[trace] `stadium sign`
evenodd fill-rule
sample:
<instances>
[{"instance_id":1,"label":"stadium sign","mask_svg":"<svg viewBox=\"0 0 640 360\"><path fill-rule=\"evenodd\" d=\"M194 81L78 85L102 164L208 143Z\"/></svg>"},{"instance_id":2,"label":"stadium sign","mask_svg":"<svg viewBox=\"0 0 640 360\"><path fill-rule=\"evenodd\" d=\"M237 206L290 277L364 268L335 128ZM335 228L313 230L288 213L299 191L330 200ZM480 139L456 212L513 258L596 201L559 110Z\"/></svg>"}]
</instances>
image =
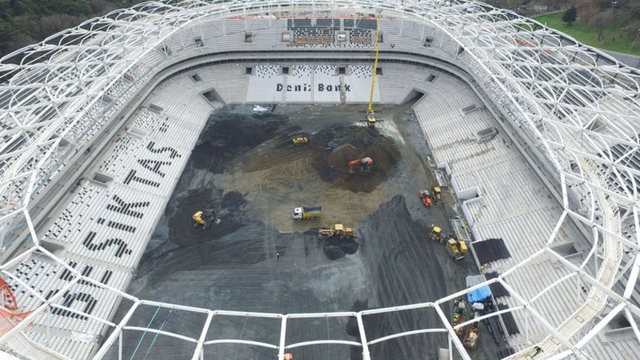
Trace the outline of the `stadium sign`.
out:
<instances>
[{"instance_id":1,"label":"stadium sign","mask_svg":"<svg viewBox=\"0 0 640 360\"><path fill-rule=\"evenodd\" d=\"M281 83L276 83L276 92L280 92L284 91L289 92L308 92L312 91L313 87L311 84L289 84L285 85ZM326 91L327 92L339 92L341 91L350 92L352 87L348 84L328 84L319 83L317 86L317 91L320 92Z\"/></svg>"}]
</instances>

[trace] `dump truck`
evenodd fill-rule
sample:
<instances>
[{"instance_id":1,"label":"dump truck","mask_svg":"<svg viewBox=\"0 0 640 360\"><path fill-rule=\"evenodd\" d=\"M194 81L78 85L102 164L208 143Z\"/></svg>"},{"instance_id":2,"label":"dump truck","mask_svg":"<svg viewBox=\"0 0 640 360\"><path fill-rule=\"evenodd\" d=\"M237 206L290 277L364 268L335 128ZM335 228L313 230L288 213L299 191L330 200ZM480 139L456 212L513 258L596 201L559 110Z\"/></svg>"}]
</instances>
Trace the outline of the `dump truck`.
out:
<instances>
[{"instance_id":1,"label":"dump truck","mask_svg":"<svg viewBox=\"0 0 640 360\"><path fill-rule=\"evenodd\" d=\"M315 219L321 216L322 211L321 206L309 207L303 206L294 208L293 215L293 220L300 220Z\"/></svg>"},{"instance_id":2,"label":"dump truck","mask_svg":"<svg viewBox=\"0 0 640 360\"><path fill-rule=\"evenodd\" d=\"M454 260L454 261L458 262L464 259L468 249L466 244L463 240L451 238L447 240L446 246L449 252Z\"/></svg>"},{"instance_id":3,"label":"dump truck","mask_svg":"<svg viewBox=\"0 0 640 360\"><path fill-rule=\"evenodd\" d=\"M298 137L294 137L291 141L293 145L303 145L308 143L309 141L309 137L307 136L299 136Z\"/></svg>"},{"instance_id":4,"label":"dump truck","mask_svg":"<svg viewBox=\"0 0 640 360\"><path fill-rule=\"evenodd\" d=\"M355 233L352 228L347 228L342 225L344 224L335 224L333 228L328 229L322 228L318 230L318 235L322 237L334 237L334 236L343 238L350 239L355 237Z\"/></svg>"}]
</instances>

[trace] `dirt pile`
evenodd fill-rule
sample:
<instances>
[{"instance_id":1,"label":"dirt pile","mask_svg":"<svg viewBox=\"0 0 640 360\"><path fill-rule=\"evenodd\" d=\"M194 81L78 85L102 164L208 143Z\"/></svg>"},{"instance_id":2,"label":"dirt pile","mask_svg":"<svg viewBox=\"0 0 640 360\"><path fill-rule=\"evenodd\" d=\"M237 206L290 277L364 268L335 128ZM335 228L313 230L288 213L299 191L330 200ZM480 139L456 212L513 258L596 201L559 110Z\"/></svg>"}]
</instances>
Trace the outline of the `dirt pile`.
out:
<instances>
[{"instance_id":1,"label":"dirt pile","mask_svg":"<svg viewBox=\"0 0 640 360\"><path fill-rule=\"evenodd\" d=\"M313 156L313 167L318 173L321 179L327 182L333 182L334 186L356 192L371 192L381 183L385 180L398 161L400 154L398 149L392 140L380 134L376 130L358 126L336 125L314 134L311 140L311 145L314 149ZM374 162L374 166L367 171L354 167L355 172L350 175L347 166L350 161L363 158L370 157Z\"/></svg>"},{"instance_id":2,"label":"dirt pile","mask_svg":"<svg viewBox=\"0 0 640 360\"><path fill-rule=\"evenodd\" d=\"M226 163L231 159L251 149L273 137L287 121L287 117L270 114L259 117L244 114L216 112L209 120L207 125L192 153L191 163L198 169L207 169L214 173L223 173Z\"/></svg>"},{"instance_id":3,"label":"dirt pile","mask_svg":"<svg viewBox=\"0 0 640 360\"><path fill-rule=\"evenodd\" d=\"M246 203L241 194L234 192L227 193L222 196L222 191L209 188L201 188L186 191L178 195L173 202L173 209L167 208L165 213L170 230L169 239L176 244L186 246L201 243L224 236L237 230L242 226L243 210ZM220 223L210 225L205 228L195 227L192 215L198 211L212 208L216 216L220 219Z\"/></svg>"},{"instance_id":4,"label":"dirt pile","mask_svg":"<svg viewBox=\"0 0 640 360\"><path fill-rule=\"evenodd\" d=\"M353 254L357 252L359 246L357 242L353 239L343 238L338 236L334 236L321 240L323 243L323 251L327 258L331 260L335 260L343 257L347 254Z\"/></svg>"}]
</instances>

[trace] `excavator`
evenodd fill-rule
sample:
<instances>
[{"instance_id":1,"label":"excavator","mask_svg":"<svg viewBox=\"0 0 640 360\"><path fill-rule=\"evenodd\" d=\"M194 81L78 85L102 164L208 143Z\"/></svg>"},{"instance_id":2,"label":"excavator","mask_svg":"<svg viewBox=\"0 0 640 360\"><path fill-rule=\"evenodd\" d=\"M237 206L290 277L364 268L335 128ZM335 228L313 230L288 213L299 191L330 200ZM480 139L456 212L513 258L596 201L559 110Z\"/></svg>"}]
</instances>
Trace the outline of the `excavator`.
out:
<instances>
[{"instance_id":1,"label":"excavator","mask_svg":"<svg viewBox=\"0 0 640 360\"><path fill-rule=\"evenodd\" d=\"M464 240L451 238L447 240L446 246L448 250L455 262L458 262L464 259L468 249L466 244Z\"/></svg>"},{"instance_id":2,"label":"excavator","mask_svg":"<svg viewBox=\"0 0 640 360\"><path fill-rule=\"evenodd\" d=\"M431 194L428 190L419 190L418 194L420 199L423 201L425 207L429 207L432 205Z\"/></svg>"},{"instance_id":3,"label":"excavator","mask_svg":"<svg viewBox=\"0 0 640 360\"><path fill-rule=\"evenodd\" d=\"M349 174L353 174L355 172L353 168L357 165L363 171L369 171L370 169L373 165L374 164L373 160L369 157L364 157L364 158L353 160L348 163Z\"/></svg>"},{"instance_id":4,"label":"excavator","mask_svg":"<svg viewBox=\"0 0 640 360\"><path fill-rule=\"evenodd\" d=\"M355 237L355 233L352 228L347 228L342 225L344 224L335 224L333 228L329 229L318 229L318 235L322 237L332 237L336 236L347 239L351 239Z\"/></svg>"},{"instance_id":5,"label":"excavator","mask_svg":"<svg viewBox=\"0 0 640 360\"><path fill-rule=\"evenodd\" d=\"M221 221L216 216L215 212L211 209L206 209L205 211L200 210L193 214L192 218L194 222L193 227L196 228L200 227L204 230L208 228L212 224L217 224Z\"/></svg>"}]
</instances>

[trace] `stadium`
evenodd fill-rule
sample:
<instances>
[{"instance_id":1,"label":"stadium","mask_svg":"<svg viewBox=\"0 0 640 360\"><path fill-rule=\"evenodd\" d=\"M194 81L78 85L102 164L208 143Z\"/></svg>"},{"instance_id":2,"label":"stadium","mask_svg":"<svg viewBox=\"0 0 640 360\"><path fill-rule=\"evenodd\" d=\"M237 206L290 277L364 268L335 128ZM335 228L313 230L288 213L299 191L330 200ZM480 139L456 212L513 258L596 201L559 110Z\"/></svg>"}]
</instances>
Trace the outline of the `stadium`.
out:
<instances>
[{"instance_id":1,"label":"stadium","mask_svg":"<svg viewBox=\"0 0 640 360\"><path fill-rule=\"evenodd\" d=\"M168 0L142 3L86 22L0 58L0 123L2 127L0 206L2 314L0 345L2 356L29 359L139 358L338 359L532 359L633 359L640 353L639 306L640 72L533 20L475 1L390 0L234 1ZM317 242L315 227L341 222L356 229L356 246L342 249ZM470 246L466 259L456 265L440 242L429 240L436 223ZM371 173L346 176L346 162L365 150L376 162ZM445 205L424 208L415 193L431 183L442 186ZM293 206L323 205L321 222L292 222ZM212 207L221 222L203 230L192 227L192 213ZM311 141L303 146L279 146L293 136ZM373 130L365 122L372 103L378 122ZM462 298L467 302L463 319L452 321Z\"/></svg>"}]
</instances>

